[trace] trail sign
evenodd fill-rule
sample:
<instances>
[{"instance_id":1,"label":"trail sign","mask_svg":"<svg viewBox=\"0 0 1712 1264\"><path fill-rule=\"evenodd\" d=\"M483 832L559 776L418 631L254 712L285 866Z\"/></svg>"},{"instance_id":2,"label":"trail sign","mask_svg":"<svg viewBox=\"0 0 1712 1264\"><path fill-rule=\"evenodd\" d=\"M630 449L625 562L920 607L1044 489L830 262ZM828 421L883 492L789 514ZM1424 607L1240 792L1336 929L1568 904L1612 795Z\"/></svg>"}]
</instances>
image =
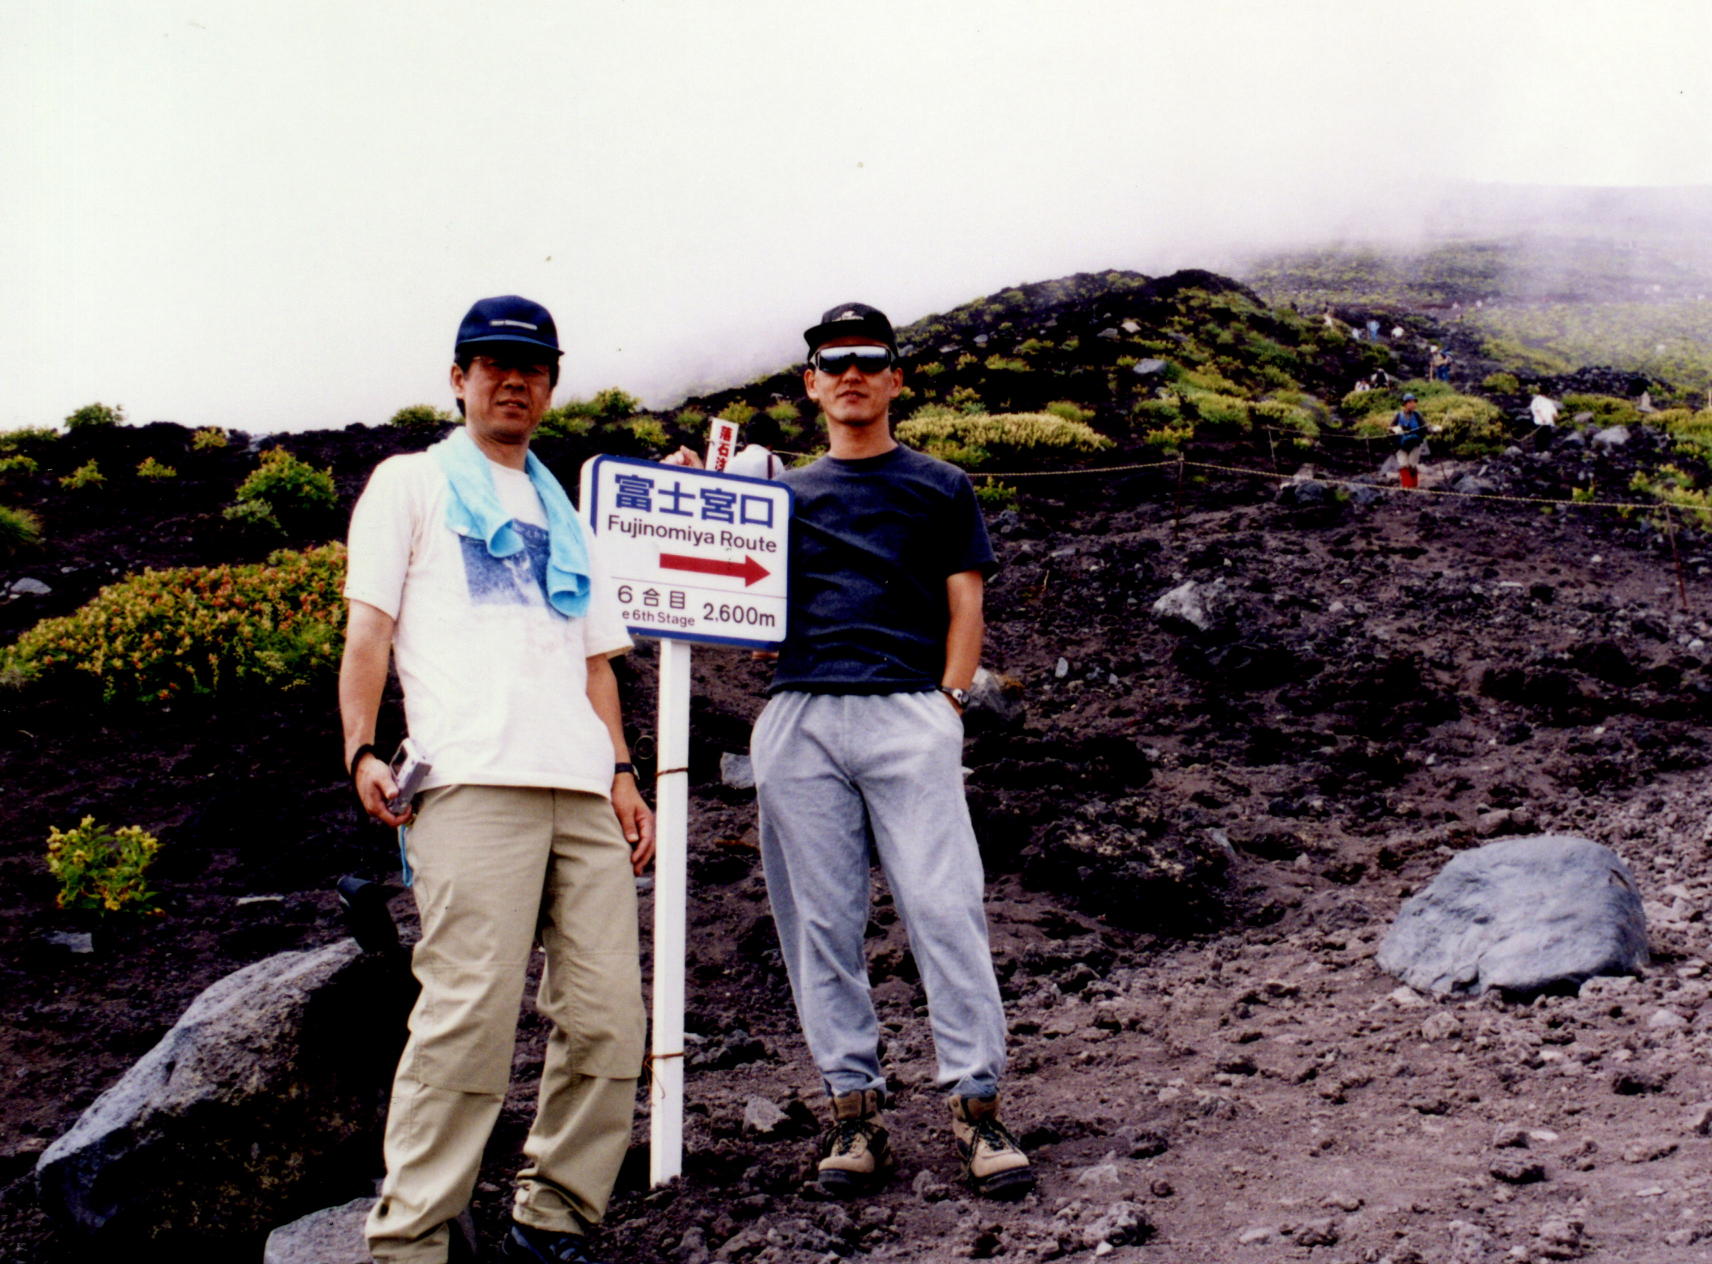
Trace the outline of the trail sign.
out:
<instances>
[{"instance_id":1,"label":"trail sign","mask_svg":"<svg viewBox=\"0 0 1712 1264\"><path fill-rule=\"evenodd\" d=\"M603 454L583 465L580 499L586 519L597 536L629 632L640 636L763 648L783 641L786 629L787 552L792 493L783 483Z\"/></svg>"}]
</instances>

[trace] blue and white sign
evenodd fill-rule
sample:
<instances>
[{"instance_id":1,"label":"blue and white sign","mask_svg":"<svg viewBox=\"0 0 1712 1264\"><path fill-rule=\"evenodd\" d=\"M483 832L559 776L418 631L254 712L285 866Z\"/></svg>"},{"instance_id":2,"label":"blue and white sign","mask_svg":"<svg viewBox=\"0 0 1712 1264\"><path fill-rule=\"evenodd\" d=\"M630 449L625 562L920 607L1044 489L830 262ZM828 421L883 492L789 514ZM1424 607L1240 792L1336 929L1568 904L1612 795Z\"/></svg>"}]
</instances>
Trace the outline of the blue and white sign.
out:
<instances>
[{"instance_id":1,"label":"blue and white sign","mask_svg":"<svg viewBox=\"0 0 1712 1264\"><path fill-rule=\"evenodd\" d=\"M621 457L599 456L583 465L580 499L585 518L597 535L629 632L641 636L761 648L782 642L786 632L787 554L792 492L782 483Z\"/></svg>"}]
</instances>

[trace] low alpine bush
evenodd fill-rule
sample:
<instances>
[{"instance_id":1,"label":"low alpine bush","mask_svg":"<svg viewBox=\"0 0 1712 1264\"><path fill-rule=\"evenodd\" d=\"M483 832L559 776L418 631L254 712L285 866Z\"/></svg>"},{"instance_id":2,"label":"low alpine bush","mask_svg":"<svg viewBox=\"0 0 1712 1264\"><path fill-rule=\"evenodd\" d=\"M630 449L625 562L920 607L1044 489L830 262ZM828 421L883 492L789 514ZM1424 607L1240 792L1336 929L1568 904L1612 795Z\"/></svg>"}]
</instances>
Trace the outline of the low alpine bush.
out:
<instances>
[{"instance_id":1,"label":"low alpine bush","mask_svg":"<svg viewBox=\"0 0 1712 1264\"><path fill-rule=\"evenodd\" d=\"M331 676L342 649L344 547L336 543L305 552L277 551L263 564L145 571L108 586L74 613L40 622L0 652L0 676L17 687L51 689L57 696L92 695L106 703L163 704L187 697L213 697L253 687L273 691L301 688Z\"/></svg>"},{"instance_id":2,"label":"low alpine bush","mask_svg":"<svg viewBox=\"0 0 1712 1264\"><path fill-rule=\"evenodd\" d=\"M90 910L102 915L125 912L159 915L158 894L147 885L146 872L158 854L159 844L154 836L133 825L113 830L95 823L93 816L85 816L77 827L65 832L53 827L47 840L47 867L60 886L54 901L60 909Z\"/></svg>"},{"instance_id":3,"label":"low alpine bush","mask_svg":"<svg viewBox=\"0 0 1712 1264\"><path fill-rule=\"evenodd\" d=\"M236 502L225 511L226 517L238 523L273 529L282 533L315 525L333 510L337 503L337 493L330 469L318 470L283 448L274 448L263 453L260 464L238 488Z\"/></svg>"}]
</instances>

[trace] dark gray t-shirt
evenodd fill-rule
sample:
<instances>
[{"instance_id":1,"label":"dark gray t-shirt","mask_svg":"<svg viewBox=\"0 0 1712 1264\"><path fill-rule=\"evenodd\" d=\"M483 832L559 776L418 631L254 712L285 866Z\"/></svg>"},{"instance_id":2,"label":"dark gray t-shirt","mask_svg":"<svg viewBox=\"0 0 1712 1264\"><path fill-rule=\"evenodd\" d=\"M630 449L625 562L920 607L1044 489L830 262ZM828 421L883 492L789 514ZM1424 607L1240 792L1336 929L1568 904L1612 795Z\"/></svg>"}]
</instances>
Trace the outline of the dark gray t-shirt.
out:
<instances>
[{"instance_id":1,"label":"dark gray t-shirt","mask_svg":"<svg viewBox=\"0 0 1712 1264\"><path fill-rule=\"evenodd\" d=\"M772 690L865 694L927 691L937 687L942 677L949 616L945 581L949 575L971 570L992 571L995 559L969 477L952 465L901 446L881 456L859 460L825 458L781 476L793 489L789 632L781 650Z\"/></svg>"}]
</instances>

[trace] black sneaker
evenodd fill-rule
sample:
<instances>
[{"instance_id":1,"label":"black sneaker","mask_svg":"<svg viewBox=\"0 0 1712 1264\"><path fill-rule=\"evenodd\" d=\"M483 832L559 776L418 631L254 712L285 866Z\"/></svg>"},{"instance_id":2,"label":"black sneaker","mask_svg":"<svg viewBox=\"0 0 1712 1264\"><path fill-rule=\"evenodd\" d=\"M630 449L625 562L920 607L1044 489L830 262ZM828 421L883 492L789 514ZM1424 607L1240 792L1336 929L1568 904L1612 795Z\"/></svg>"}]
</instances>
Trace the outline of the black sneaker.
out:
<instances>
[{"instance_id":1,"label":"black sneaker","mask_svg":"<svg viewBox=\"0 0 1712 1264\"><path fill-rule=\"evenodd\" d=\"M510 1261L521 1261L530 1264L604 1264L588 1252L584 1237L580 1234L537 1229L513 1221L509 1232L502 1245L500 1258Z\"/></svg>"}]
</instances>

